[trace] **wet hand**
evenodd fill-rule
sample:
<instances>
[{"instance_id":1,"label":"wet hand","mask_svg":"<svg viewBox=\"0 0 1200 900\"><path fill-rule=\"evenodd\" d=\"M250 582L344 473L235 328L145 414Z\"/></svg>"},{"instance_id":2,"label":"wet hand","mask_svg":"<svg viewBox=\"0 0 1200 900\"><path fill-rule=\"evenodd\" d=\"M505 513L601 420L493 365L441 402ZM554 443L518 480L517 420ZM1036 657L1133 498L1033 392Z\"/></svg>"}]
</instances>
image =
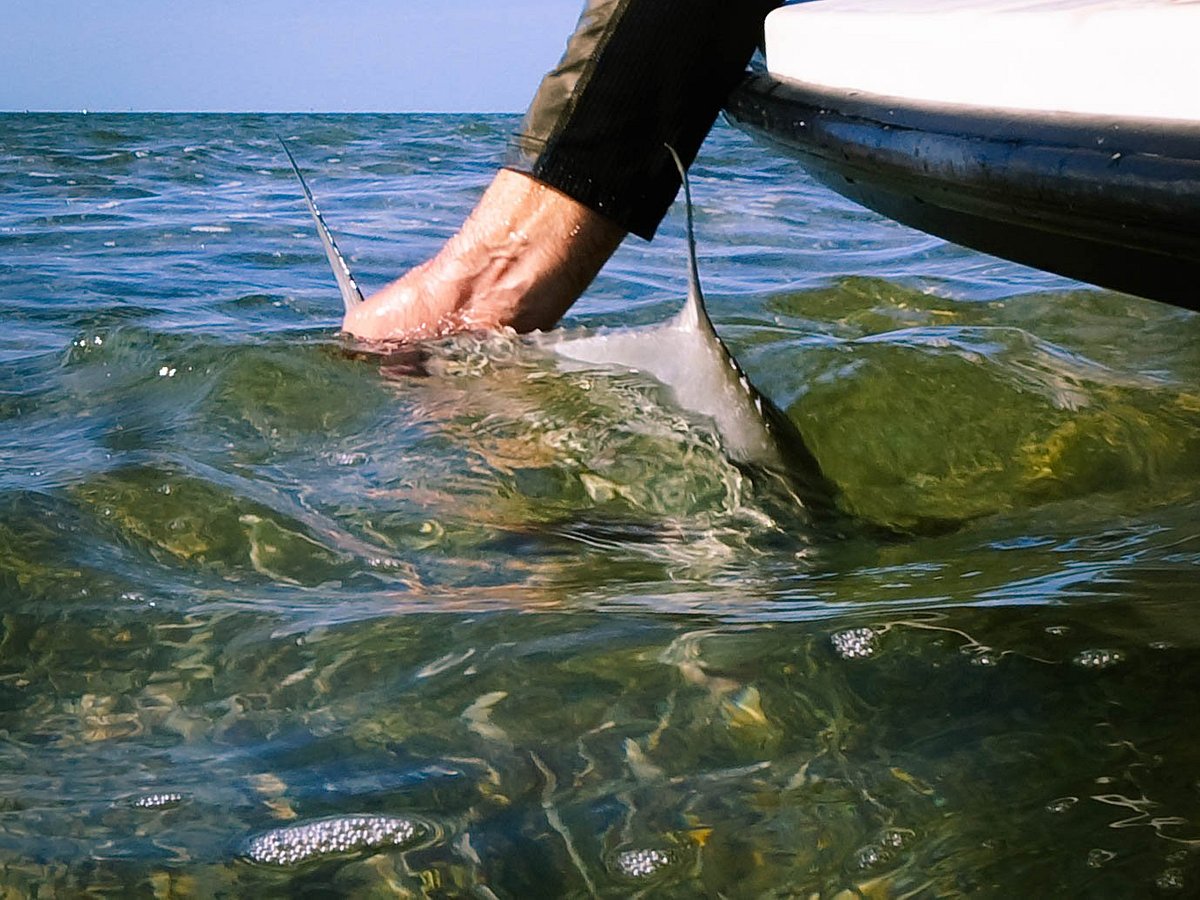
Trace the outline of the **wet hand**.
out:
<instances>
[{"instance_id":1,"label":"wet hand","mask_svg":"<svg viewBox=\"0 0 1200 900\"><path fill-rule=\"evenodd\" d=\"M626 234L612 221L522 173L502 169L458 233L434 257L385 287L346 315L342 329L363 340L401 342L418 341L465 331L484 331L510 327L520 332L551 328L581 294Z\"/></svg>"}]
</instances>

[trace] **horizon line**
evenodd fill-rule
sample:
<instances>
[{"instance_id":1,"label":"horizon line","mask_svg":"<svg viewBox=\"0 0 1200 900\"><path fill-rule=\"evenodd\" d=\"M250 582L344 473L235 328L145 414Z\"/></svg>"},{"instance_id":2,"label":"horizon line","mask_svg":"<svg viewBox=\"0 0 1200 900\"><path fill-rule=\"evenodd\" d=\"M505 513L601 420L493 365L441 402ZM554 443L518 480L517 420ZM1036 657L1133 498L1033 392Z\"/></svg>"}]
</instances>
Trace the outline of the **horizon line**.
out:
<instances>
[{"instance_id":1,"label":"horizon line","mask_svg":"<svg viewBox=\"0 0 1200 900\"><path fill-rule=\"evenodd\" d=\"M426 110L364 109L342 110L333 109L323 110L312 109L306 110L205 109L140 109L126 108L122 109L58 108L0 108L0 114L29 114L105 115L122 114L149 115L228 115L232 114L251 115L453 115L523 115L523 110Z\"/></svg>"}]
</instances>

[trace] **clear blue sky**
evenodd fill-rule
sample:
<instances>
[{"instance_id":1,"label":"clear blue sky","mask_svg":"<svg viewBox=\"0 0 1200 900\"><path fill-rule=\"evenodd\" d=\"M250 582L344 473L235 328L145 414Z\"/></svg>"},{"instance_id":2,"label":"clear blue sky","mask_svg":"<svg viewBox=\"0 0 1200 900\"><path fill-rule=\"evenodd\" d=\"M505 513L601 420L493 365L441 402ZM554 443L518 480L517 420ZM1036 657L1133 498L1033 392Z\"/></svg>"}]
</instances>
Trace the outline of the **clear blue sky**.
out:
<instances>
[{"instance_id":1,"label":"clear blue sky","mask_svg":"<svg viewBox=\"0 0 1200 900\"><path fill-rule=\"evenodd\" d=\"M523 111L541 75L557 61L582 7L582 0L198 0L20 0L4 4L4 23L0 33L0 110L360 111Z\"/></svg>"}]
</instances>

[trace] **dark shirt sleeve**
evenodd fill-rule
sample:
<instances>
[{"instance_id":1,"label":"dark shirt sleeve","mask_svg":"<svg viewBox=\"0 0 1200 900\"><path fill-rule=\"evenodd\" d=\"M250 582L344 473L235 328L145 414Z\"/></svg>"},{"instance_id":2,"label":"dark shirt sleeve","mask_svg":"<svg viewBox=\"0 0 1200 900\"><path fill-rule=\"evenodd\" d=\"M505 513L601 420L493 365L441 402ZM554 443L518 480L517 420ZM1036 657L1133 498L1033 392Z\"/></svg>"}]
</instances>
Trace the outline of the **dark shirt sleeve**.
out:
<instances>
[{"instance_id":1,"label":"dark shirt sleeve","mask_svg":"<svg viewBox=\"0 0 1200 900\"><path fill-rule=\"evenodd\" d=\"M691 164L728 93L737 83L761 35L763 18L780 0L589 0L559 65L544 77L519 131L512 139L507 166L528 174L616 221L626 230L649 240L678 192L679 177L663 144L671 143L686 164Z\"/></svg>"}]
</instances>

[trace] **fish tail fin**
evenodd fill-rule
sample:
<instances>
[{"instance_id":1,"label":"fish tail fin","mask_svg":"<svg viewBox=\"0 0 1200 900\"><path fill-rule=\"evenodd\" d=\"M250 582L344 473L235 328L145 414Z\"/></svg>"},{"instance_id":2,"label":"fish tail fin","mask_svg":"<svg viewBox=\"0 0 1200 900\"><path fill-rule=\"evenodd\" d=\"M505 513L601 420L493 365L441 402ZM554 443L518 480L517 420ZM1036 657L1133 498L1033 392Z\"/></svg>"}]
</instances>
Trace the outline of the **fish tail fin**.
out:
<instances>
[{"instance_id":1,"label":"fish tail fin","mask_svg":"<svg viewBox=\"0 0 1200 900\"><path fill-rule=\"evenodd\" d=\"M697 260L690 184L686 170L676 150L669 144L665 144L680 175L684 192L686 220L686 236L687 242L689 283L687 300L683 309L676 320L680 327L692 329L703 327L713 330L705 307L705 303L700 284Z\"/></svg>"},{"instance_id":2,"label":"fish tail fin","mask_svg":"<svg viewBox=\"0 0 1200 900\"><path fill-rule=\"evenodd\" d=\"M317 231L339 288L346 313L363 302L363 296L344 258L338 248L330 231L317 207L310 190L289 148L282 138L276 135L301 186L307 206L315 223Z\"/></svg>"}]
</instances>

